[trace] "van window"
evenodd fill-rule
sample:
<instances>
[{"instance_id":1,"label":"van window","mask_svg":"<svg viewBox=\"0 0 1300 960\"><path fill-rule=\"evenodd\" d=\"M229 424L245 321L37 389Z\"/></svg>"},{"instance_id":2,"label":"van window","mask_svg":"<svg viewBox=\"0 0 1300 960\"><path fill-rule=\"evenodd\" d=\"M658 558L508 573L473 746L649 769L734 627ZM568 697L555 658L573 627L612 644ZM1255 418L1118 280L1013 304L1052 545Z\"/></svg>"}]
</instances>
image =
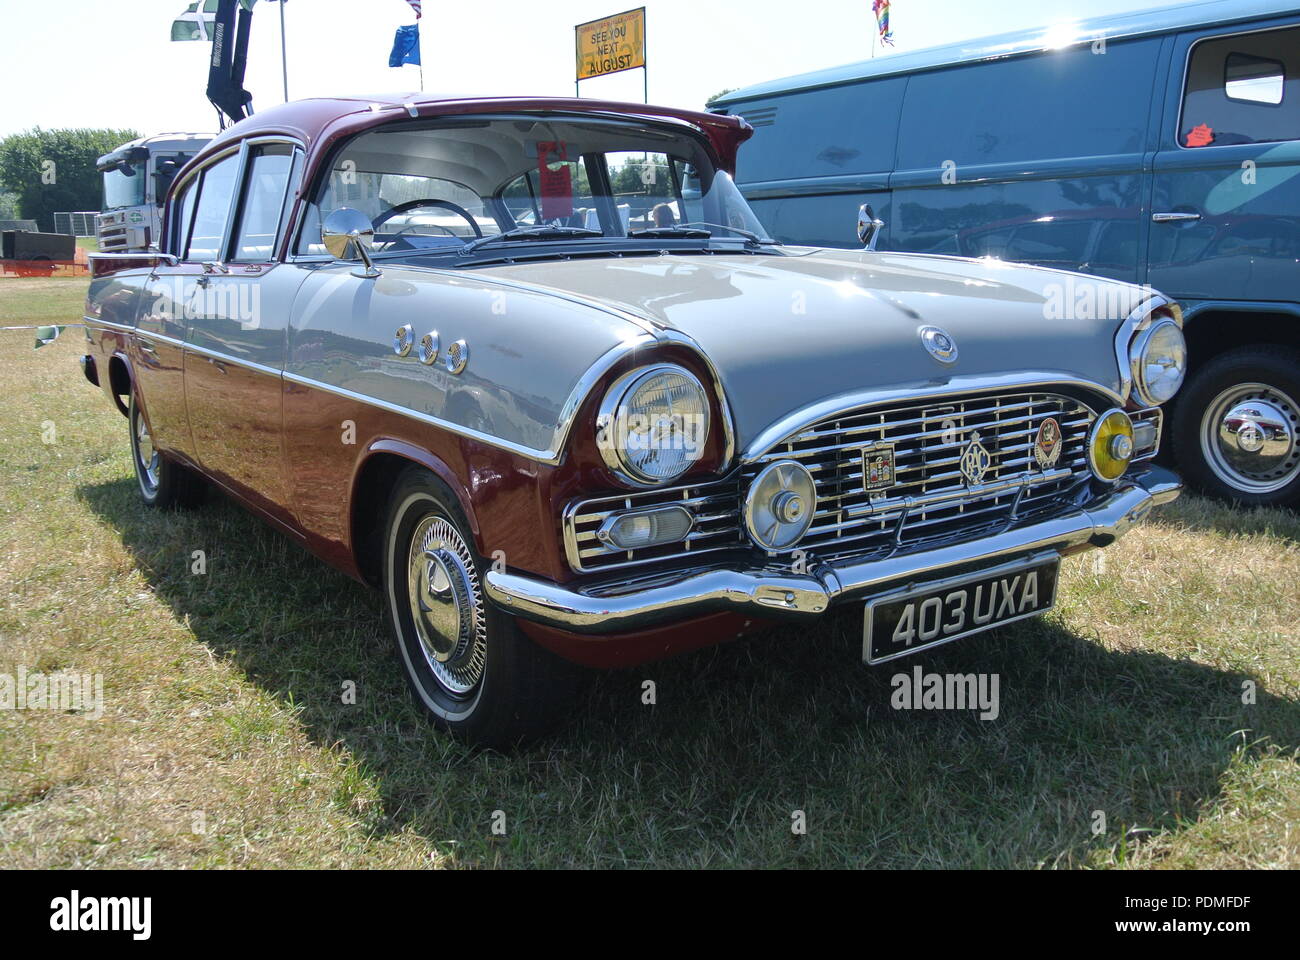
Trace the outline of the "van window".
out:
<instances>
[{"instance_id":1,"label":"van window","mask_svg":"<svg viewBox=\"0 0 1300 960\"><path fill-rule=\"evenodd\" d=\"M1199 41L1191 50L1178 143L1189 148L1284 141L1300 139L1300 89L1295 89L1300 69L1300 28L1289 28Z\"/></svg>"},{"instance_id":2,"label":"van window","mask_svg":"<svg viewBox=\"0 0 1300 960\"><path fill-rule=\"evenodd\" d=\"M236 233L237 239L232 258L234 262L267 262L273 259L276 239L287 188L292 159L291 146L279 144L255 149L250 157L249 170Z\"/></svg>"},{"instance_id":3,"label":"van window","mask_svg":"<svg viewBox=\"0 0 1300 960\"><path fill-rule=\"evenodd\" d=\"M207 168L203 173L192 231L186 252L182 259L189 261L214 261L222 259L222 251L230 209L231 200L234 193L239 166L239 154L233 154Z\"/></svg>"},{"instance_id":4,"label":"van window","mask_svg":"<svg viewBox=\"0 0 1300 960\"><path fill-rule=\"evenodd\" d=\"M168 250L178 256L182 256L188 240L198 193L199 177L194 177L188 182L180 198L172 207L172 217L177 218L172 227L172 238Z\"/></svg>"}]
</instances>

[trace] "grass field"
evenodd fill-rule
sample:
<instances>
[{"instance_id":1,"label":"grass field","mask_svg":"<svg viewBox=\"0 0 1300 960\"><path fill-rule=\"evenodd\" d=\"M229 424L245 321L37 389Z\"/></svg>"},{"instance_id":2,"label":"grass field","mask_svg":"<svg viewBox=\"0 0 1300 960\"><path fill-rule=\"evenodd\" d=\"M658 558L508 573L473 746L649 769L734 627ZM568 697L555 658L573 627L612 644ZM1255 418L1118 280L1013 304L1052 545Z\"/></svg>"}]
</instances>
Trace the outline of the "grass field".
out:
<instances>
[{"instance_id":1,"label":"grass field","mask_svg":"<svg viewBox=\"0 0 1300 960\"><path fill-rule=\"evenodd\" d=\"M891 675L912 670L912 660L869 671L860 664L860 609L845 609L816 630L780 630L661 664L597 677L562 735L513 756L471 752L434 734L409 702L375 595L320 564L228 503L217 501L192 514L149 514L138 504L122 417L82 379L76 363L80 330L35 353L30 333L0 333L0 671L102 673L106 705L102 717L0 709L0 867L792 866L955 867L1300 867L1300 598L1300 521L1294 513L1232 510L1185 497L1112 550L1066 561L1060 606L1051 616L957 643L915 660L929 672L986 672L1000 676L1000 716L984 722L971 712L907 712L890 709ZM85 281L0 281L0 326L77 318ZM658 705L641 704L642 681L656 681ZM207 574L191 574L192 551L206 551ZM341 702L345 681L356 682L356 704ZM791 831L797 810L806 817L806 835Z\"/></svg>"}]
</instances>

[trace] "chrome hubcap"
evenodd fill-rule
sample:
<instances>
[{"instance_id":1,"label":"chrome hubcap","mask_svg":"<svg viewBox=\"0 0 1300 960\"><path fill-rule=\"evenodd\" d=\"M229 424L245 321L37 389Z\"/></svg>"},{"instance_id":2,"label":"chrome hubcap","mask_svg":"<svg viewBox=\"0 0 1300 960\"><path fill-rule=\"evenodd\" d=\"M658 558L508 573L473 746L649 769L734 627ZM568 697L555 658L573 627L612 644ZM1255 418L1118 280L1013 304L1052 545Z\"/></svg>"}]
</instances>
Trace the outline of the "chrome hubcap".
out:
<instances>
[{"instance_id":1,"label":"chrome hubcap","mask_svg":"<svg viewBox=\"0 0 1300 960\"><path fill-rule=\"evenodd\" d=\"M150 489L155 489L158 485L159 456L153 445L147 425L143 416L137 413L136 418L136 453L141 471Z\"/></svg>"},{"instance_id":2,"label":"chrome hubcap","mask_svg":"<svg viewBox=\"0 0 1300 960\"><path fill-rule=\"evenodd\" d=\"M411 541L408 565L408 596L410 612L426 663L437 679L451 694L462 697L472 692L482 678L486 651L486 628L481 591L471 554L454 527L441 517L426 517L417 527Z\"/></svg>"},{"instance_id":3,"label":"chrome hubcap","mask_svg":"<svg viewBox=\"0 0 1300 960\"><path fill-rule=\"evenodd\" d=\"M1269 493L1284 488L1300 474L1300 444L1295 440L1300 423L1300 408L1292 397L1273 387L1258 383L1237 384L1221 392L1208 407L1203 418L1201 434L1202 450L1213 472L1222 480L1237 489L1252 493Z\"/></svg>"}]
</instances>

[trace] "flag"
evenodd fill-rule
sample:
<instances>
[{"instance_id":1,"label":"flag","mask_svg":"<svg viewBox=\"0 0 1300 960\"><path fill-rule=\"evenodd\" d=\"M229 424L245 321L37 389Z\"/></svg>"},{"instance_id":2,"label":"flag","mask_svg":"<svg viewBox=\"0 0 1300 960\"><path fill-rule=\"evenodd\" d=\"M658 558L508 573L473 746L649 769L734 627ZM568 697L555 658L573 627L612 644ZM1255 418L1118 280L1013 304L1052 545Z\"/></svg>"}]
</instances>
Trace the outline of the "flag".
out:
<instances>
[{"instance_id":1,"label":"flag","mask_svg":"<svg viewBox=\"0 0 1300 960\"><path fill-rule=\"evenodd\" d=\"M873 0L872 10L876 18L878 30L882 43L890 46L894 45L893 35L890 26L890 0Z\"/></svg>"},{"instance_id":2,"label":"flag","mask_svg":"<svg viewBox=\"0 0 1300 960\"><path fill-rule=\"evenodd\" d=\"M414 10L417 20L422 17L422 5L421 0L406 0Z\"/></svg>"},{"instance_id":3,"label":"flag","mask_svg":"<svg viewBox=\"0 0 1300 960\"><path fill-rule=\"evenodd\" d=\"M421 65L419 34L419 24L412 24L398 27L396 33L393 49L390 55L389 67L399 67L407 63Z\"/></svg>"},{"instance_id":4,"label":"flag","mask_svg":"<svg viewBox=\"0 0 1300 960\"><path fill-rule=\"evenodd\" d=\"M171 33L171 41L211 41L219 0L198 0L189 4L187 10L172 23ZM250 10L256 0L240 0L240 5Z\"/></svg>"}]
</instances>

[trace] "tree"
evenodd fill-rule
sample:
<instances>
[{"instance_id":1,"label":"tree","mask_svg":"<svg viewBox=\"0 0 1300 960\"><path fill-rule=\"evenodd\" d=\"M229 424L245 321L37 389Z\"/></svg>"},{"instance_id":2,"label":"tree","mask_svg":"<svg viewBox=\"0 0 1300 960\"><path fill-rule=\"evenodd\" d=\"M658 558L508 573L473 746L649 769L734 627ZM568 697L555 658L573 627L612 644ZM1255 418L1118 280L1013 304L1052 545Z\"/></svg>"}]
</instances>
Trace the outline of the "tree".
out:
<instances>
[{"instance_id":1,"label":"tree","mask_svg":"<svg viewBox=\"0 0 1300 960\"><path fill-rule=\"evenodd\" d=\"M706 109L711 109L715 101L720 99L730 93L735 92L736 88L726 88L713 95L706 100Z\"/></svg>"},{"instance_id":2,"label":"tree","mask_svg":"<svg viewBox=\"0 0 1300 960\"><path fill-rule=\"evenodd\" d=\"M35 128L0 140L0 188L16 193L22 218L36 220L41 230L54 230L53 212L100 210L102 183L96 164L97 158L140 136L133 130L83 129L44 130Z\"/></svg>"}]
</instances>

